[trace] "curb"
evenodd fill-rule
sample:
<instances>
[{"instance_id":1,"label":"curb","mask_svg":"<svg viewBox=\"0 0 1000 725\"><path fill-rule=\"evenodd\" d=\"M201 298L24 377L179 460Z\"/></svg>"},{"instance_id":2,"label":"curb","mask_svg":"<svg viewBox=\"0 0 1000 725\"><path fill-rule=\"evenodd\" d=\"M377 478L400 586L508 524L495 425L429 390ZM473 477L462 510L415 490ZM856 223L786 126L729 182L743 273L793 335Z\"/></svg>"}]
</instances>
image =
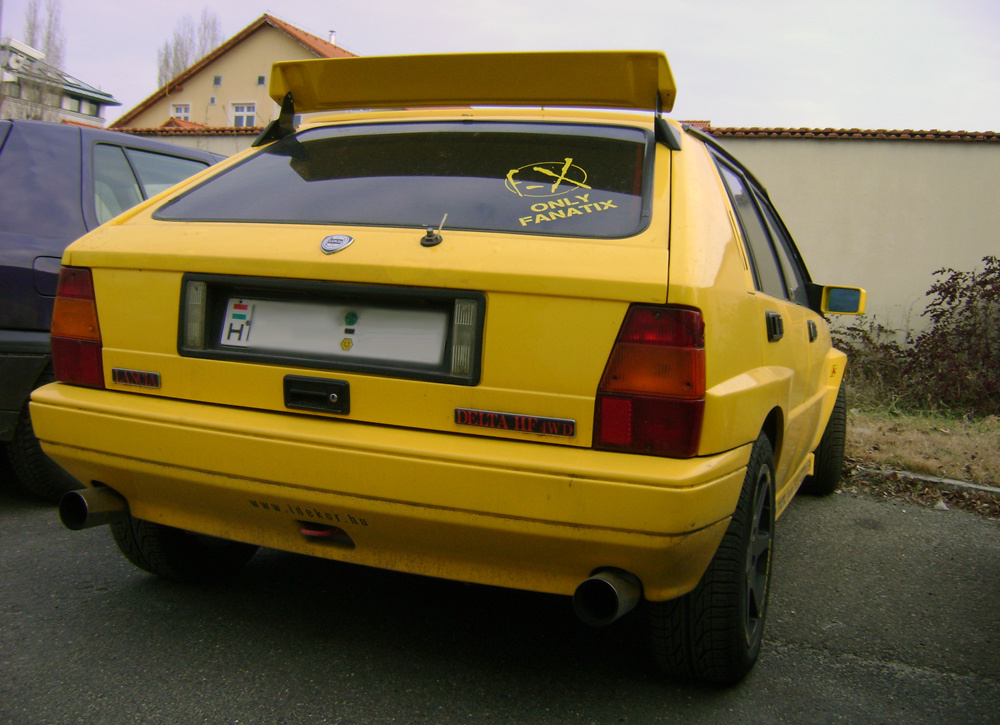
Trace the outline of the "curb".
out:
<instances>
[{"instance_id":1,"label":"curb","mask_svg":"<svg viewBox=\"0 0 1000 725\"><path fill-rule=\"evenodd\" d=\"M854 465L854 470L866 474L872 474L887 478L894 478L907 479L925 483L934 484L955 490L963 490L984 492L1000 497L1000 488L991 486L976 484L958 480L936 477L899 470L883 470Z\"/></svg>"}]
</instances>

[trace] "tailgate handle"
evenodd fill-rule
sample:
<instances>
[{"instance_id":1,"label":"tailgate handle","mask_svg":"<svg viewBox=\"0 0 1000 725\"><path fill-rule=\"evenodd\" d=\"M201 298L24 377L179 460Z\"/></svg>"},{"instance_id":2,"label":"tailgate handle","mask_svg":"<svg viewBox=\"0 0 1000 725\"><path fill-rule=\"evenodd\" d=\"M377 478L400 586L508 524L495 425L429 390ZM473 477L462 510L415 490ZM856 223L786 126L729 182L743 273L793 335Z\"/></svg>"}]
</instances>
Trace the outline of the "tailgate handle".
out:
<instances>
[{"instance_id":1,"label":"tailgate handle","mask_svg":"<svg viewBox=\"0 0 1000 725\"><path fill-rule=\"evenodd\" d=\"M350 413L350 389L347 381L289 375L284 377L284 403L287 408L346 414Z\"/></svg>"}]
</instances>

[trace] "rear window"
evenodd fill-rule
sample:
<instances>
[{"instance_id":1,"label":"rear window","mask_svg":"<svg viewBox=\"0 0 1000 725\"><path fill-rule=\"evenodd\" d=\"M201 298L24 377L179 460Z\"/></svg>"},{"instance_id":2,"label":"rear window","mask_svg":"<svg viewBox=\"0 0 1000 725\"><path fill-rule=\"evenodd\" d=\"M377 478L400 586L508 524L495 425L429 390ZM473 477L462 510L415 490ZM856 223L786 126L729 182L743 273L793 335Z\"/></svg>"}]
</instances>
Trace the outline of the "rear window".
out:
<instances>
[{"instance_id":1,"label":"rear window","mask_svg":"<svg viewBox=\"0 0 1000 725\"><path fill-rule=\"evenodd\" d=\"M568 236L621 238L641 232L648 222L646 167L654 147L649 135L641 129L599 126L465 122L391 124L312 129L281 140L158 209L157 219L181 221L300 223L438 228L447 213L445 228Z\"/></svg>"}]
</instances>

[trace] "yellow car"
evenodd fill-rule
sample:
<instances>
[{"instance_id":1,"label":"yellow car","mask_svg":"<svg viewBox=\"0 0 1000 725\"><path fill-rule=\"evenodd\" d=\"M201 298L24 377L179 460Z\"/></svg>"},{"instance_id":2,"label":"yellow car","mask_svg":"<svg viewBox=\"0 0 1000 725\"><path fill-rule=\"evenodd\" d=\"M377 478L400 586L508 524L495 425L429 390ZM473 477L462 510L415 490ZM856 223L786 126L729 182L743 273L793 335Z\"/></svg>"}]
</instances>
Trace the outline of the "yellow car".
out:
<instances>
[{"instance_id":1,"label":"yellow car","mask_svg":"<svg viewBox=\"0 0 1000 725\"><path fill-rule=\"evenodd\" d=\"M824 312L861 313L864 290L815 285L761 185L711 138L664 117L676 93L666 57L650 51L350 58L276 63L270 93L283 109L250 150L124 213L66 250L51 331L56 382L35 392L30 414L45 451L89 487L62 500L59 513L71 529L109 523L121 551L140 568L167 578L205 581L237 571L261 546L411 573L572 596L578 615L589 624L608 624L640 604L656 659L667 673L721 682L738 682L758 658L767 608L775 521L800 486L827 493L837 485L843 456L845 355L832 348ZM293 118L317 113L296 130Z\"/></svg>"}]
</instances>

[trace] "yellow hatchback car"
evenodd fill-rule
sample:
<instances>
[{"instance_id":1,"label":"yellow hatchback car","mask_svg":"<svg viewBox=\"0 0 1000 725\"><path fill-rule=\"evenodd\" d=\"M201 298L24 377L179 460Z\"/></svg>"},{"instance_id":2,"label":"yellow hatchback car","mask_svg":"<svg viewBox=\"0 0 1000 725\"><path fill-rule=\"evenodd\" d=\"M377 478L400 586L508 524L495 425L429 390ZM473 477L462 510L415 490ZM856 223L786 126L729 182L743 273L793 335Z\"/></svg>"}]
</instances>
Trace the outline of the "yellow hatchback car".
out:
<instances>
[{"instance_id":1,"label":"yellow hatchback car","mask_svg":"<svg viewBox=\"0 0 1000 725\"><path fill-rule=\"evenodd\" d=\"M661 115L672 107L675 87L665 56L650 51L351 58L277 63L270 90L282 113L249 150L134 208L67 249L51 329L56 382L35 392L30 415L46 452L89 487L62 500L61 517L71 529L109 523L121 552L140 568L167 578L206 581L237 571L261 546L411 573L572 596L576 611L588 624L608 624L640 604L655 657L666 673L723 682L740 681L758 656L767 609L776 519L800 487L830 493L839 481L845 429L844 354L832 348L824 312L861 313L863 290L815 285L761 185L711 138ZM295 114L327 112L294 129Z\"/></svg>"}]
</instances>

